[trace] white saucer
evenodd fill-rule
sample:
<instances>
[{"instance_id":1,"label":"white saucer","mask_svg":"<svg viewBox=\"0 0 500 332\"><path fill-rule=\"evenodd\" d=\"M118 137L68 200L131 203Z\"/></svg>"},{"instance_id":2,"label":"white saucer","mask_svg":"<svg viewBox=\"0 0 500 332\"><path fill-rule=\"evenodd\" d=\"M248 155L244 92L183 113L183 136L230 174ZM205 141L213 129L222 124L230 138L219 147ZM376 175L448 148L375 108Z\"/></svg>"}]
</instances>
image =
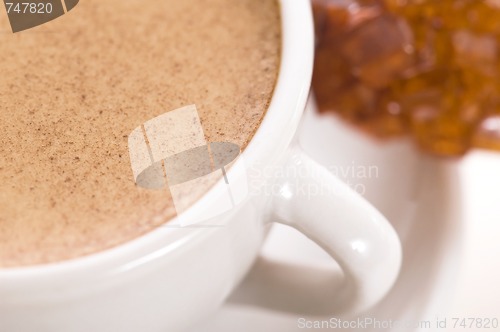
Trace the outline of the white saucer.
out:
<instances>
[{"instance_id":1,"label":"white saucer","mask_svg":"<svg viewBox=\"0 0 500 332\"><path fill-rule=\"evenodd\" d=\"M360 327L340 330L395 331L477 331L473 328L453 327L456 318L500 318L500 297L500 261L498 257L500 250L500 154L475 151L462 160L445 160L421 156L407 140L378 143L353 130L330 115L318 115L310 102L298 136L298 142L310 155L334 172L369 200L391 221L403 242L404 262L400 277L393 289L381 303L371 310L359 316L360 319L371 318L384 328ZM238 303L235 296L209 318L197 324L192 331L215 332L245 332L268 331L279 332L302 331L298 315L267 310ZM327 254L295 230L277 224L272 230L262 252L264 258L302 265L338 269ZM376 165L376 175L360 178L356 170ZM329 331L337 329L331 326L316 331Z\"/></svg>"}]
</instances>

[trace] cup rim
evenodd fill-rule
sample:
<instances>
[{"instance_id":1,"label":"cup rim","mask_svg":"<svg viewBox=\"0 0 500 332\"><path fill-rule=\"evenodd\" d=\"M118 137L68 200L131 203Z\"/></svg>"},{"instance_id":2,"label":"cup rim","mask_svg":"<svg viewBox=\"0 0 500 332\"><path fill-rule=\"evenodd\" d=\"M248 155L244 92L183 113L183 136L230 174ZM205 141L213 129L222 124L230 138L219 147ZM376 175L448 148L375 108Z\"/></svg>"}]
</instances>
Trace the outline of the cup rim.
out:
<instances>
[{"instance_id":1,"label":"cup rim","mask_svg":"<svg viewBox=\"0 0 500 332\"><path fill-rule=\"evenodd\" d=\"M276 157L276 151L279 147L283 152L290 143L298 126L309 95L314 53L314 32L310 0L279 0L282 31L281 62L275 87L270 104L262 121L255 134L242 154L246 163L256 163L263 160L269 160ZM185 232L165 227L158 227L134 239L110 248L87 255L51 263L14 267L0 268L0 290L16 291L8 285L19 284L24 286L15 288L26 293L25 286L36 281L37 287L48 285L68 280L73 284L78 280L96 279L100 276L110 276L134 269L157 258L177 250L185 244L203 235L208 236L211 230L192 228ZM216 193L222 185L221 180L201 198L185 211L192 214L202 202Z\"/></svg>"}]
</instances>

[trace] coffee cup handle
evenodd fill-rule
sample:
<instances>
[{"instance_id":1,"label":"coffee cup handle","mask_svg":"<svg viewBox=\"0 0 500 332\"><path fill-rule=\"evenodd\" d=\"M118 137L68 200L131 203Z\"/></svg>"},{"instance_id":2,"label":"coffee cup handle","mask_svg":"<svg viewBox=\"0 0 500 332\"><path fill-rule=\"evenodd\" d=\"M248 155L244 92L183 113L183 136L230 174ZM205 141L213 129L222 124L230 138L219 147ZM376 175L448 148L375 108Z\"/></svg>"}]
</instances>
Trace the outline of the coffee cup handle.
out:
<instances>
[{"instance_id":1,"label":"coffee cup handle","mask_svg":"<svg viewBox=\"0 0 500 332\"><path fill-rule=\"evenodd\" d=\"M302 315L328 315L345 316L363 312L381 300L393 285L399 273L402 255L400 242L396 233L385 217L361 196L295 146L289 149L282 165L288 170L292 169L294 176L281 178L273 187L273 199L268 216L269 221L281 223L295 228L324 249L340 266L344 274L343 283L339 286L332 272L303 266L293 266L267 260L260 257L237 291L231 297L230 302L242 303Z\"/></svg>"}]
</instances>

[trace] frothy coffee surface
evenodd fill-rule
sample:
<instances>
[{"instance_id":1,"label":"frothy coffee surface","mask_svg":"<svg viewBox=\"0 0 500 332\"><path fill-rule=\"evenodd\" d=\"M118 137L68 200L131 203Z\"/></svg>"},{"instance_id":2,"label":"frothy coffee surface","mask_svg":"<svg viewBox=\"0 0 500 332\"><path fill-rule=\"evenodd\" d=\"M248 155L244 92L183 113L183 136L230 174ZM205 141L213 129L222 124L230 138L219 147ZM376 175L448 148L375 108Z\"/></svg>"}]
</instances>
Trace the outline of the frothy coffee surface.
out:
<instances>
[{"instance_id":1,"label":"frothy coffee surface","mask_svg":"<svg viewBox=\"0 0 500 332\"><path fill-rule=\"evenodd\" d=\"M171 198L162 191L143 189L135 185L130 164L127 137L136 127L157 116L186 105L196 104L207 141L229 141L245 147L261 122L270 101L279 68L280 36L279 8L275 0L163 0L153 1L131 0L85 0L67 14L36 28L13 34L4 14L0 11L0 226L0 267L20 266L60 261L97 252L118 245L148 232L171 219L176 214Z\"/></svg>"}]
</instances>

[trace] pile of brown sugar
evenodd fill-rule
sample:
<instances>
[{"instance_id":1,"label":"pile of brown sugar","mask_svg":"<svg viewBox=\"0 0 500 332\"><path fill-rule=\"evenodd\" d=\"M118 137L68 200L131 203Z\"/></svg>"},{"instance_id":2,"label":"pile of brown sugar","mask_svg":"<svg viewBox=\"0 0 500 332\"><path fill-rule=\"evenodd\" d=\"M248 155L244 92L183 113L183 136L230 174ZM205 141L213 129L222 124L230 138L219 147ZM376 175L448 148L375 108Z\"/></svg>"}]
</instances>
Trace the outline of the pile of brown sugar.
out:
<instances>
[{"instance_id":1,"label":"pile of brown sugar","mask_svg":"<svg viewBox=\"0 0 500 332\"><path fill-rule=\"evenodd\" d=\"M320 110L334 112L376 137L410 136L422 150L434 154L448 156L462 155L472 147L477 147L500 150L500 14L500 3L495 0L476 1L462 0L313 0L318 41L313 80L313 88Z\"/></svg>"}]
</instances>

